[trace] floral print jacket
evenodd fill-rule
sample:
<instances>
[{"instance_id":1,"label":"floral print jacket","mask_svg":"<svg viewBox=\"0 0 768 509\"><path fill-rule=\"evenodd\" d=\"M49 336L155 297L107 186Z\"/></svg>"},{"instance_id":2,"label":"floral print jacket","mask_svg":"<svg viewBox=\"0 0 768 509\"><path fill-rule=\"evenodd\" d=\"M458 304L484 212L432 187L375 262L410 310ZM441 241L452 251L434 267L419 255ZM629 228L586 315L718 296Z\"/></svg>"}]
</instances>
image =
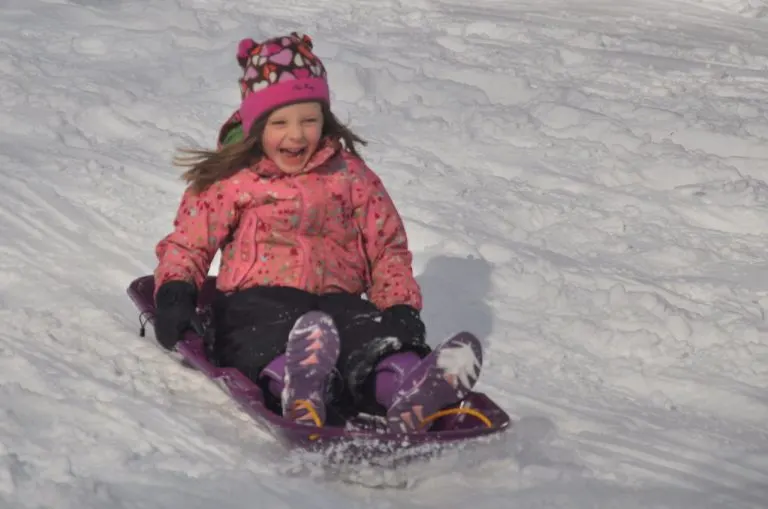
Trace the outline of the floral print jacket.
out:
<instances>
[{"instance_id":1,"label":"floral print jacket","mask_svg":"<svg viewBox=\"0 0 768 509\"><path fill-rule=\"evenodd\" d=\"M316 294L344 291L355 294L364 294L381 310L397 304L406 304L420 310L422 306L421 290L412 273L412 258L402 220L381 181L361 160L342 148L337 140L324 140L304 171L295 175L284 175L268 158L219 182L197 195L187 190L183 196L174 221L174 230L159 242L155 250L159 261L155 274L156 288L171 280L189 281L199 289L217 251L223 251L216 285L220 291L228 293L259 285L296 287Z\"/></svg>"}]
</instances>

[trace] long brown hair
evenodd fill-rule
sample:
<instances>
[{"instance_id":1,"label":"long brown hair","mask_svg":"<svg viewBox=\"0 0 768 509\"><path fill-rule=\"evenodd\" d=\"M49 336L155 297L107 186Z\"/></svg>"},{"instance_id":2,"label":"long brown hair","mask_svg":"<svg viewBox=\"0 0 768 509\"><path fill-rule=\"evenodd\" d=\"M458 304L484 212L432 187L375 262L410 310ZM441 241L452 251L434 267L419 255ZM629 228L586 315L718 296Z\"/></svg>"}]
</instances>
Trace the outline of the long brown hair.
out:
<instances>
[{"instance_id":1,"label":"long brown hair","mask_svg":"<svg viewBox=\"0 0 768 509\"><path fill-rule=\"evenodd\" d=\"M179 154L174 159L174 165L189 168L182 175L182 179L188 183L191 190L197 194L201 193L218 181L228 178L242 169L250 166L260 160L264 155L261 140L269 115L264 115L252 125L250 135L232 143L223 146L217 150L195 149L181 149ZM322 104L323 118L322 138L335 138L342 141L345 149L361 159L355 144L367 145L367 142L354 133L350 128L340 122L327 105Z\"/></svg>"}]
</instances>

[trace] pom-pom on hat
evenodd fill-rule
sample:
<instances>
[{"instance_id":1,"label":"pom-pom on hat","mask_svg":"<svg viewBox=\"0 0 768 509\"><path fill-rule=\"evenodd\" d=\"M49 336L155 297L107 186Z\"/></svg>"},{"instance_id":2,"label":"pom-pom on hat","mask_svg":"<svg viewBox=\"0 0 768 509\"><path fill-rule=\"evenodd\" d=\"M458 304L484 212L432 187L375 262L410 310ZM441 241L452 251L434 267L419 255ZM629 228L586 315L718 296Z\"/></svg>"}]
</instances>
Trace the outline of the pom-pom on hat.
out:
<instances>
[{"instance_id":1,"label":"pom-pom on hat","mask_svg":"<svg viewBox=\"0 0 768 509\"><path fill-rule=\"evenodd\" d=\"M242 99L240 113L244 133L249 133L254 122L263 115L279 107L299 102L312 101L320 101L330 105L330 96L326 71L321 61L312 51L313 45L310 37L293 32L289 35L277 37L258 43L251 39L243 39L238 45L237 60L243 71L243 77L239 80Z\"/></svg>"}]
</instances>

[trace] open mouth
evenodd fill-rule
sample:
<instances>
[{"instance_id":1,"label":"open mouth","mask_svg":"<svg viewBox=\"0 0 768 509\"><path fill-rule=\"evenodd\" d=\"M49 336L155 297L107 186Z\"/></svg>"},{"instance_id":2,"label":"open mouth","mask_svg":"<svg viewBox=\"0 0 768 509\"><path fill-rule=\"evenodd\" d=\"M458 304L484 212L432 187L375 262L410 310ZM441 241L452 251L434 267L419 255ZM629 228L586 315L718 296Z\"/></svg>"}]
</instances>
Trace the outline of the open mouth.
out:
<instances>
[{"instance_id":1,"label":"open mouth","mask_svg":"<svg viewBox=\"0 0 768 509\"><path fill-rule=\"evenodd\" d=\"M307 148L303 147L298 149L286 149L284 148L280 149L280 154L287 159L292 160L300 160L306 154Z\"/></svg>"}]
</instances>

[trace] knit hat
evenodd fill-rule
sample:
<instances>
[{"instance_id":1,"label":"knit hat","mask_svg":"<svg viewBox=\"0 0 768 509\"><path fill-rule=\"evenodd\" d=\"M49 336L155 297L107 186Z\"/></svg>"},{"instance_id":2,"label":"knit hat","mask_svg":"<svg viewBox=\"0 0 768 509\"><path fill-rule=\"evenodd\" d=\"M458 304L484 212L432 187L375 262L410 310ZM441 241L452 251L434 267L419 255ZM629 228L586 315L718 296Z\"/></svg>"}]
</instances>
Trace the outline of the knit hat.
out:
<instances>
[{"instance_id":1,"label":"knit hat","mask_svg":"<svg viewBox=\"0 0 768 509\"><path fill-rule=\"evenodd\" d=\"M330 96L325 68L320 60L312 51L313 45L310 37L293 32L287 36L281 36L258 43L251 39L244 39L238 44L237 61L243 70L243 77L239 80L242 98L242 102L239 110L244 133L249 133L252 125L259 117L279 107L294 103L315 100L330 104Z\"/></svg>"}]
</instances>

